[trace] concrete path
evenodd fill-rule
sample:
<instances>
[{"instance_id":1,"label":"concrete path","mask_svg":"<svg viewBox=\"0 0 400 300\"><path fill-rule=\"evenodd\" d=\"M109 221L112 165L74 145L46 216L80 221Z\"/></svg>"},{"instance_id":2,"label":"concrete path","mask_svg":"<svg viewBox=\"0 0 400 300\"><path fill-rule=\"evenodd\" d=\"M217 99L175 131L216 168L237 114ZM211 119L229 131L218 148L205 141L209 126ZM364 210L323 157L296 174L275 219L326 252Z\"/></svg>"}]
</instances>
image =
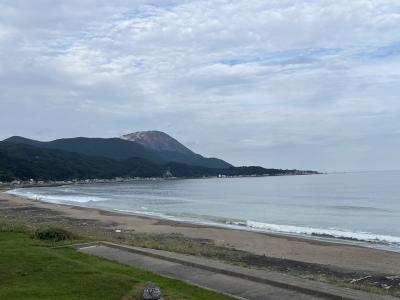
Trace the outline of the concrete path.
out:
<instances>
[{"instance_id":1,"label":"concrete path","mask_svg":"<svg viewBox=\"0 0 400 300\"><path fill-rule=\"evenodd\" d=\"M346 289L287 275L282 273L262 271L239 267L208 259L158 250L124 246L106 242L92 244L76 245L79 251L113 260L129 265L145 269L158 274L178 279L206 288L231 295L238 298L251 300L294 299L302 300L307 299L346 299L365 300L396 299L392 297L376 295L350 289Z\"/></svg>"}]
</instances>

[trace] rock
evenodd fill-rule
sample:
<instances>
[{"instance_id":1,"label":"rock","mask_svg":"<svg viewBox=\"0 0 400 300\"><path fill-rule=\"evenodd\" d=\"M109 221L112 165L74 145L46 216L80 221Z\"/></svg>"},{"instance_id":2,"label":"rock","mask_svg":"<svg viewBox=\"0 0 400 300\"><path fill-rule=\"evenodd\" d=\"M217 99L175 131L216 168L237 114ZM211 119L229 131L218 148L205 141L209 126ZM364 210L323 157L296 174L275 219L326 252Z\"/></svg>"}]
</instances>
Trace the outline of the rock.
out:
<instances>
[{"instance_id":1,"label":"rock","mask_svg":"<svg viewBox=\"0 0 400 300\"><path fill-rule=\"evenodd\" d=\"M160 289L155 283L150 282L146 284L146 285L142 291L140 296L140 300L163 300L163 298Z\"/></svg>"}]
</instances>

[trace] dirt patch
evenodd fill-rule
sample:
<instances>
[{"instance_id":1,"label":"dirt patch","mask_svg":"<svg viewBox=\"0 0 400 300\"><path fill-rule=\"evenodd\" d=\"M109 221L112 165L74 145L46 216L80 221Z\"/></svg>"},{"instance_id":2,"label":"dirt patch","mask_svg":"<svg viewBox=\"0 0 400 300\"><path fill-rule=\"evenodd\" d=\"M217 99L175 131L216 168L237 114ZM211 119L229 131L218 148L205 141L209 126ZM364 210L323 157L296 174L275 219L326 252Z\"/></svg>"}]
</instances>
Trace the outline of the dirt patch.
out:
<instances>
[{"instance_id":1,"label":"dirt patch","mask_svg":"<svg viewBox=\"0 0 400 300\"><path fill-rule=\"evenodd\" d=\"M15 205L17 206L8 207L1 209L1 213L9 217L12 217L27 221L31 224L35 224L48 223L66 225L72 226L100 228L106 228L118 226L118 222L107 222L94 219L79 219L68 216L58 211L51 209L36 206L32 205Z\"/></svg>"},{"instance_id":2,"label":"dirt patch","mask_svg":"<svg viewBox=\"0 0 400 300\"><path fill-rule=\"evenodd\" d=\"M29 206L17 206L5 208L3 211L6 213L10 213L18 215L25 215L29 217L33 217L38 218L38 217L43 218L51 218L57 216L61 216L61 213L58 212L53 210L38 207L31 205L27 205Z\"/></svg>"}]
</instances>

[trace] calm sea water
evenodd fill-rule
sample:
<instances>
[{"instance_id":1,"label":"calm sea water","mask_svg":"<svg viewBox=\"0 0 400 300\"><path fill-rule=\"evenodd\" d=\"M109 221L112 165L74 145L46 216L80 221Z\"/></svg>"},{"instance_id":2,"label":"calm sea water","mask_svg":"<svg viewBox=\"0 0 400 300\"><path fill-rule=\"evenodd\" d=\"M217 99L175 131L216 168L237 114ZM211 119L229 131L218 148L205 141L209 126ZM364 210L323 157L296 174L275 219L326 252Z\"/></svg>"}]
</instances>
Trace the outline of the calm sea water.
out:
<instances>
[{"instance_id":1,"label":"calm sea water","mask_svg":"<svg viewBox=\"0 0 400 300\"><path fill-rule=\"evenodd\" d=\"M91 207L150 215L199 223L215 223L226 226L236 226L243 229L315 235L327 235L350 239L356 239L400 247L400 172L388 172L331 174L304 176L292 176L245 178L166 180L146 180L124 183L81 185L72 185L59 187L19 189L11 192L12 193L51 202L74 204Z\"/></svg>"}]
</instances>

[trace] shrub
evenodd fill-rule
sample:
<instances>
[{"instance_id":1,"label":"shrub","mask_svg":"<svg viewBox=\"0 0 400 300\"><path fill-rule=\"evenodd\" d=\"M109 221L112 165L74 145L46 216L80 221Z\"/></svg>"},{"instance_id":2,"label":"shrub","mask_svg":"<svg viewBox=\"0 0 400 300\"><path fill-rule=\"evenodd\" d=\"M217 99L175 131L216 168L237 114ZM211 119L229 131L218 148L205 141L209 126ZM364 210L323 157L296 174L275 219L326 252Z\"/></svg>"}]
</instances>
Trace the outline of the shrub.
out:
<instances>
[{"instance_id":1,"label":"shrub","mask_svg":"<svg viewBox=\"0 0 400 300\"><path fill-rule=\"evenodd\" d=\"M36 231L34 235L34 237L41 240L54 241L58 242L59 241L71 240L73 238L73 234L70 232L66 230L59 228L47 228L45 229L41 229Z\"/></svg>"}]
</instances>

